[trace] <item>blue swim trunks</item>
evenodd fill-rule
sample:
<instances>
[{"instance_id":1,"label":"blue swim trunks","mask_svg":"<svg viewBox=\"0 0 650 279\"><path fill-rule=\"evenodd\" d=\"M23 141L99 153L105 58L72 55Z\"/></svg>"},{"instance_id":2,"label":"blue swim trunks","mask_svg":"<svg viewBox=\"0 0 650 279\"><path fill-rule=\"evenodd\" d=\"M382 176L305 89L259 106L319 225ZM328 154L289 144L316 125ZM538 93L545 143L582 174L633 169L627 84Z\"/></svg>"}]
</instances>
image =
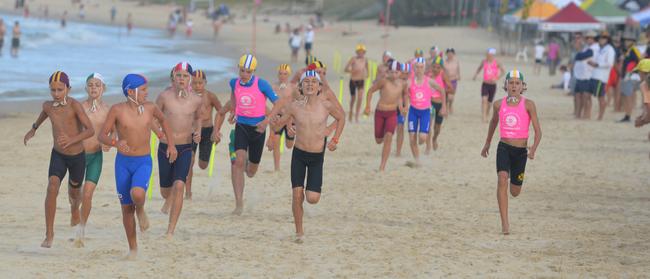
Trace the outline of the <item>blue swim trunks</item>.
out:
<instances>
[{"instance_id":1,"label":"blue swim trunks","mask_svg":"<svg viewBox=\"0 0 650 279\"><path fill-rule=\"evenodd\" d=\"M136 156L129 156L118 153L115 160L115 175L118 197L122 205L132 205L133 203L131 196L131 190L135 187L143 188L146 193L152 171L152 160L150 155Z\"/></svg>"},{"instance_id":2,"label":"blue swim trunks","mask_svg":"<svg viewBox=\"0 0 650 279\"><path fill-rule=\"evenodd\" d=\"M405 123L405 119L403 115L401 115L401 113L399 109L397 109L397 122L399 125L403 125Z\"/></svg>"},{"instance_id":3,"label":"blue swim trunks","mask_svg":"<svg viewBox=\"0 0 650 279\"><path fill-rule=\"evenodd\" d=\"M423 109L415 109L414 107L410 106L408 114L408 129L409 133L414 133L419 130L420 133L428 134L429 132L430 120L431 116L430 114L431 108Z\"/></svg>"}]
</instances>

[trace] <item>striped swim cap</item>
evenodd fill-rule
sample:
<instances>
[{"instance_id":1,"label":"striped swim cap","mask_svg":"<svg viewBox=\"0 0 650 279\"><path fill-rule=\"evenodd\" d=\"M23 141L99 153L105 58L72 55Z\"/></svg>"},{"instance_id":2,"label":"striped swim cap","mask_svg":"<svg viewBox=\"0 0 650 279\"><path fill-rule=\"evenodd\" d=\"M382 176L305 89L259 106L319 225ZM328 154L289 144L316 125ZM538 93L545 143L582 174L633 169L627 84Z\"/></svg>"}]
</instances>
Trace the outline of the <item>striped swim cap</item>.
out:
<instances>
[{"instance_id":1,"label":"striped swim cap","mask_svg":"<svg viewBox=\"0 0 650 279\"><path fill-rule=\"evenodd\" d=\"M495 55L497 52L495 48L488 48L487 52L488 54Z\"/></svg>"},{"instance_id":2,"label":"striped swim cap","mask_svg":"<svg viewBox=\"0 0 650 279\"><path fill-rule=\"evenodd\" d=\"M411 72L411 64L407 63L401 63L402 67L401 68L402 72L409 73Z\"/></svg>"},{"instance_id":3,"label":"striped swim cap","mask_svg":"<svg viewBox=\"0 0 650 279\"><path fill-rule=\"evenodd\" d=\"M280 64L282 65L278 66L278 71L285 71L289 73L290 75L292 71L291 69L291 66L288 64Z\"/></svg>"},{"instance_id":4,"label":"striped swim cap","mask_svg":"<svg viewBox=\"0 0 650 279\"><path fill-rule=\"evenodd\" d=\"M192 66L187 62L180 62L173 68L173 72L181 71L185 70L186 71L191 75L193 74Z\"/></svg>"},{"instance_id":5,"label":"striped swim cap","mask_svg":"<svg viewBox=\"0 0 650 279\"><path fill-rule=\"evenodd\" d=\"M436 57L433 62L432 64L437 64L441 66L444 66L444 61L442 57L443 56L436 56Z\"/></svg>"},{"instance_id":6,"label":"striped swim cap","mask_svg":"<svg viewBox=\"0 0 650 279\"><path fill-rule=\"evenodd\" d=\"M257 59L251 54L247 54L242 56L241 55L239 62L239 68L250 70L255 70L257 66Z\"/></svg>"},{"instance_id":7,"label":"striped swim cap","mask_svg":"<svg viewBox=\"0 0 650 279\"><path fill-rule=\"evenodd\" d=\"M418 49L415 50L414 55L416 56L420 55L421 56L425 55L424 54L423 50L418 48Z\"/></svg>"},{"instance_id":8,"label":"striped swim cap","mask_svg":"<svg viewBox=\"0 0 650 279\"><path fill-rule=\"evenodd\" d=\"M395 60L393 60L390 62L389 69L392 71L399 71L401 68L401 66L399 62Z\"/></svg>"},{"instance_id":9,"label":"striped swim cap","mask_svg":"<svg viewBox=\"0 0 650 279\"><path fill-rule=\"evenodd\" d=\"M122 85L123 94L128 97L128 90L133 89L135 89L143 85L147 84L147 79L143 76L139 74L127 74L123 80Z\"/></svg>"},{"instance_id":10,"label":"striped swim cap","mask_svg":"<svg viewBox=\"0 0 650 279\"><path fill-rule=\"evenodd\" d=\"M300 79L300 83L302 83L305 78L310 77L316 77L316 78L320 83L321 81L320 75L315 71L313 70L309 70L307 71L306 71L302 74Z\"/></svg>"},{"instance_id":11,"label":"striped swim cap","mask_svg":"<svg viewBox=\"0 0 650 279\"><path fill-rule=\"evenodd\" d=\"M519 71L515 69L510 71L506 74L506 80L514 79L518 79L524 82L524 75Z\"/></svg>"},{"instance_id":12,"label":"striped swim cap","mask_svg":"<svg viewBox=\"0 0 650 279\"><path fill-rule=\"evenodd\" d=\"M418 64L425 64L425 59L423 57L419 57L415 59L415 63Z\"/></svg>"},{"instance_id":13,"label":"striped swim cap","mask_svg":"<svg viewBox=\"0 0 650 279\"><path fill-rule=\"evenodd\" d=\"M204 71L199 69L197 70L195 70L192 77L204 80L207 80L207 77Z\"/></svg>"},{"instance_id":14,"label":"striped swim cap","mask_svg":"<svg viewBox=\"0 0 650 279\"><path fill-rule=\"evenodd\" d=\"M68 75L65 72L61 71L56 71L50 76L49 80L49 84L51 84L54 82L60 82L65 84L67 88L70 88L70 84Z\"/></svg>"},{"instance_id":15,"label":"striped swim cap","mask_svg":"<svg viewBox=\"0 0 650 279\"><path fill-rule=\"evenodd\" d=\"M105 81L102 75L96 72L89 75L86 80L86 83L92 79L97 79L101 81L101 83L105 85Z\"/></svg>"}]
</instances>

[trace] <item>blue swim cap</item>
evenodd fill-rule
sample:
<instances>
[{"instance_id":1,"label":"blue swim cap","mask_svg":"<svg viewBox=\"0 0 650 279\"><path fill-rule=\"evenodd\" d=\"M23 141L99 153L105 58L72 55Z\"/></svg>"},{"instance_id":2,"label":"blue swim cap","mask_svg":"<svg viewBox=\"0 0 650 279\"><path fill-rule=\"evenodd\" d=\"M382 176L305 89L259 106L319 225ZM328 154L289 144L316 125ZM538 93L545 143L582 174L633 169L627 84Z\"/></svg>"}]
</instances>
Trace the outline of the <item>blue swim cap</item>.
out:
<instances>
[{"instance_id":1,"label":"blue swim cap","mask_svg":"<svg viewBox=\"0 0 650 279\"><path fill-rule=\"evenodd\" d=\"M127 74L123 80L122 85L123 94L128 97L128 90L131 89L135 89L145 84L147 84L147 79L143 76L139 74Z\"/></svg>"}]
</instances>

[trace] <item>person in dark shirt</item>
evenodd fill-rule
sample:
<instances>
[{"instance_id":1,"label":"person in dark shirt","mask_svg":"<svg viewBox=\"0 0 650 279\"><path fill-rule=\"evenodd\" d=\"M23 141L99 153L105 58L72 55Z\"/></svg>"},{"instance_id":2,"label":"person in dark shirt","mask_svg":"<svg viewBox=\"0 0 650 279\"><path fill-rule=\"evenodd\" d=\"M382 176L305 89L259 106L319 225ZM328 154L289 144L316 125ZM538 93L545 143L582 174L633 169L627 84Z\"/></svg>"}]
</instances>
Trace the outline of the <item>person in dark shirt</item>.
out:
<instances>
[{"instance_id":1,"label":"person in dark shirt","mask_svg":"<svg viewBox=\"0 0 650 279\"><path fill-rule=\"evenodd\" d=\"M625 52L621 71L623 79L621 87L622 93L622 99L625 116L618 122L630 122L631 116L635 101L635 93L638 89L640 79L638 75L632 71L642 57L641 54L635 45L637 37L632 34L625 34L623 37Z\"/></svg>"}]
</instances>

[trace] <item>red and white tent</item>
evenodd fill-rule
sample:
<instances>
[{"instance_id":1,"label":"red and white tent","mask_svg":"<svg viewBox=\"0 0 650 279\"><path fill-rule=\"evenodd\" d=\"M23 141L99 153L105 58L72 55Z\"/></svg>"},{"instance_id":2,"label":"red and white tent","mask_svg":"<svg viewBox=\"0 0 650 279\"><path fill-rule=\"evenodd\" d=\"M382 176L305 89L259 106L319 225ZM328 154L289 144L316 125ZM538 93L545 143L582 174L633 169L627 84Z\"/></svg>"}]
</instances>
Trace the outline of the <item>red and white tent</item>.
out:
<instances>
[{"instance_id":1,"label":"red and white tent","mask_svg":"<svg viewBox=\"0 0 650 279\"><path fill-rule=\"evenodd\" d=\"M540 23L539 27L541 31L554 32L575 32L604 29L605 25L597 20L574 4L575 3L570 3L551 17Z\"/></svg>"}]
</instances>

